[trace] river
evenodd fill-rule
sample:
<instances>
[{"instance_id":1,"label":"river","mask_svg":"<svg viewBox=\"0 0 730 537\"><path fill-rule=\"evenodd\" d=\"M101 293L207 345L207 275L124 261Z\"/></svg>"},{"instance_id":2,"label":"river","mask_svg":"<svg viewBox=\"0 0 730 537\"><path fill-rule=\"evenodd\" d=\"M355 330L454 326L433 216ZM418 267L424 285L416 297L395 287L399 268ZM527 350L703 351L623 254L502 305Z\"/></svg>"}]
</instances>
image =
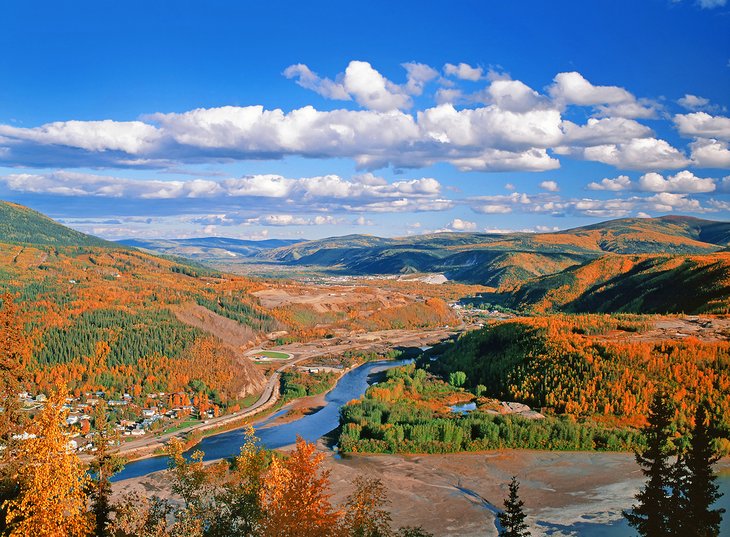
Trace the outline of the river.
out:
<instances>
[{"instance_id":1,"label":"river","mask_svg":"<svg viewBox=\"0 0 730 537\"><path fill-rule=\"evenodd\" d=\"M310 442L314 442L339 425L339 408L351 400L360 397L366 390L371 375L387 369L408 363L410 359L401 361L383 361L366 363L346 373L326 396L326 405L318 411L291 422L270 426L271 421L286 411L280 411L256 424L256 433L262 444L268 448L273 449L293 444L297 435ZM634 534L623 519L610 524L600 523L582 523L565 526L546 523L541 525L542 535L576 535L588 537L624 537ZM244 440L244 434L242 428L205 438L194 448L204 451L206 460L213 460L237 455ZM167 468L167 457L155 457L131 462L119 473L114 477L114 481L143 476ZM721 535L730 535L730 475L725 474L720 477L719 482L721 490L724 494L719 503L727 512L724 518Z\"/></svg>"},{"instance_id":2,"label":"river","mask_svg":"<svg viewBox=\"0 0 730 537\"><path fill-rule=\"evenodd\" d=\"M272 449L294 444L297 434L309 442L314 442L339 425L339 408L348 402L361 396L368 387L368 379L371 375L387 369L409 363L411 360L370 362L353 369L341 377L334 389L326 395L326 406L315 413L304 416L298 420L269 427L268 424L285 411L280 411L266 419L255 424L257 436L265 447ZM230 457L237 455L244 441L244 429L238 429L204 438L193 450L202 450L205 454L205 460L213 460ZM122 471L113 477L115 481L138 477L167 468L167 457L153 457L128 463Z\"/></svg>"}]
</instances>

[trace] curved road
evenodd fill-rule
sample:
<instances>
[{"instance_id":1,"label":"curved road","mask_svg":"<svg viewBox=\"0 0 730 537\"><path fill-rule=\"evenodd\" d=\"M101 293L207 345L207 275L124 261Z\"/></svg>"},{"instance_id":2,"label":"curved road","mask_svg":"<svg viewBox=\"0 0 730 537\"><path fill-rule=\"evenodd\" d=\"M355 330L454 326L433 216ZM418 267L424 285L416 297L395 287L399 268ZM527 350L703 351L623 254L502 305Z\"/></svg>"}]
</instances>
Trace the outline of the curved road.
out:
<instances>
[{"instance_id":1,"label":"curved road","mask_svg":"<svg viewBox=\"0 0 730 537\"><path fill-rule=\"evenodd\" d=\"M149 435L143 438L133 440L120 446L119 455L137 455L133 458L149 456L173 437L197 431L204 432L252 416L273 406L279 399L280 376L283 371L302 361L326 354L337 354L349 350L385 350L400 346L420 346L426 343L444 339L458 330L444 328L433 330L386 330L352 335L343 339L327 339L287 345L273 349L296 357L277 368L268 380L259 398L253 405L232 414L209 419L204 423L197 424L186 428L156 436Z\"/></svg>"}]
</instances>

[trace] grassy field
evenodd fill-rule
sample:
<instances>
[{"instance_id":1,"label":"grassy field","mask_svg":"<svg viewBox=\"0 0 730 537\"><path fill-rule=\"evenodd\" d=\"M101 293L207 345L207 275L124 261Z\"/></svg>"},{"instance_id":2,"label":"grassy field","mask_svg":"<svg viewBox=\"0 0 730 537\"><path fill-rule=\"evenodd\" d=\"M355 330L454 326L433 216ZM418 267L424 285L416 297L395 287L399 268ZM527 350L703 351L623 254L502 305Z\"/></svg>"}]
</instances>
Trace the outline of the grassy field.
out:
<instances>
[{"instance_id":1,"label":"grassy field","mask_svg":"<svg viewBox=\"0 0 730 537\"><path fill-rule=\"evenodd\" d=\"M264 351L259 351L254 354L254 358L265 357L265 358L281 360L285 360L289 359L289 355L285 353L274 351L262 350Z\"/></svg>"}]
</instances>

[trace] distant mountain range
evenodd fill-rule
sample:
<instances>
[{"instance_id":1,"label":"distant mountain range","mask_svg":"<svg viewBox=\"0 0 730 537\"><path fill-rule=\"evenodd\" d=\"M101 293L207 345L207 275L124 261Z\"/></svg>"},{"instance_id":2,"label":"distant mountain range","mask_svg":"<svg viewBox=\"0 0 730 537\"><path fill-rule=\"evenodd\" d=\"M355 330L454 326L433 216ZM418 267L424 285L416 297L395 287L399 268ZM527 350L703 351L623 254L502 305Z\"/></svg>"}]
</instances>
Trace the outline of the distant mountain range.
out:
<instances>
[{"instance_id":1,"label":"distant mountain range","mask_svg":"<svg viewBox=\"0 0 730 537\"><path fill-rule=\"evenodd\" d=\"M117 241L121 244L162 254L178 256L201 261L229 261L242 258L252 258L263 251L290 246L301 241L297 240L273 239L257 241L218 237L203 237L203 238L169 239L129 239Z\"/></svg>"},{"instance_id":2,"label":"distant mountain range","mask_svg":"<svg viewBox=\"0 0 730 537\"><path fill-rule=\"evenodd\" d=\"M492 300L506 306L537 311L626 311L649 312L682 311L724 311L730 297L730 252L730 223L680 216L666 216L652 219L619 219L553 233L443 233L397 238L383 238L365 235L352 235L301 242L289 241L241 241L215 238L166 241L144 241L144 247L154 251L193 258L199 261L221 261L235 257L296 267L314 267L346 275L393 275L419 273L442 273L450 280L493 287ZM139 246L140 242L124 241L129 246Z\"/></svg>"},{"instance_id":3,"label":"distant mountain range","mask_svg":"<svg viewBox=\"0 0 730 537\"><path fill-rule=\"evenodd\" d=\"M121 241L123 248L141 248L150 252L183 257L201 262L254 262L317 269L345 275L395 275L419 273L440 273L453 281L484 285L492 289L484 298L510 308L540 311L726 312L730 301L730 223L680 216L667 216L653 219L620 219L553 233L530 234L444 233L398 238L353 235L309 241L279 240L252 241L227 238L206 238ZM74 231L37 212L15 204L2 202L0 206L0 242L6 244L66 247L120 248L120 245Z\"/></svg>"}]
</instances>

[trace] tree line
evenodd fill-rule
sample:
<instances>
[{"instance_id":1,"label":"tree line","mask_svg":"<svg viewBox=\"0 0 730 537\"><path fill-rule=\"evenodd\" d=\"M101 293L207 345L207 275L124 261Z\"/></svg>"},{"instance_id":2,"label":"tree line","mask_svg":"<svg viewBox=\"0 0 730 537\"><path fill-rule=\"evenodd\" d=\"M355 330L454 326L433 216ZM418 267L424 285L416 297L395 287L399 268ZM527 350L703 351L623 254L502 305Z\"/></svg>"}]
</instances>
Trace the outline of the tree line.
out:
<instances>
[{"instance_id":1,"label":"tree line","mask_svg":"<svg viewBox=\"0 0 730 537\"><path fill-rule=\"evenodd\" d=\"M441 380L414 365L388 369L385 380L369 388L361 399L349 403L341 408L339 447L343 452L395 453L400 452L423 453L444 453L509 448L627 451L642 443L641 436L634 430L603 425L586 419L580 421L568 416L529 419L515 415L493 414L477 409L465 415L449 412L446 402L455 395L463 397L462 390Z\"/></svg>"},{"instance_id":2,"label":"tree line","mask_svg":"<svg viewBox=\"0 0 730 537\"><path fill-rule=\"evenodd\" d=\"M678 428L687 427L700 401L706 400L711 412L720 418L724 427L730 426L730 341L702 341L689 337L679 340L644 340L631 337L631 333L645 331L647 322L622 316L582 315L526 318L497 323L463 335L456 341L431 351L441 355L428 365L429 370L447 380L456 371L468 372L464 386L473 390L479 385L484 386L484 394L498 399L519 401L558 414L567 414L577 418L588 417L609 425L639 427L644 425L653 396L661 389L672 395ZM723 452L730 453L730 441L723 438L720 442Z\"/></svg>"}]
</instances>

